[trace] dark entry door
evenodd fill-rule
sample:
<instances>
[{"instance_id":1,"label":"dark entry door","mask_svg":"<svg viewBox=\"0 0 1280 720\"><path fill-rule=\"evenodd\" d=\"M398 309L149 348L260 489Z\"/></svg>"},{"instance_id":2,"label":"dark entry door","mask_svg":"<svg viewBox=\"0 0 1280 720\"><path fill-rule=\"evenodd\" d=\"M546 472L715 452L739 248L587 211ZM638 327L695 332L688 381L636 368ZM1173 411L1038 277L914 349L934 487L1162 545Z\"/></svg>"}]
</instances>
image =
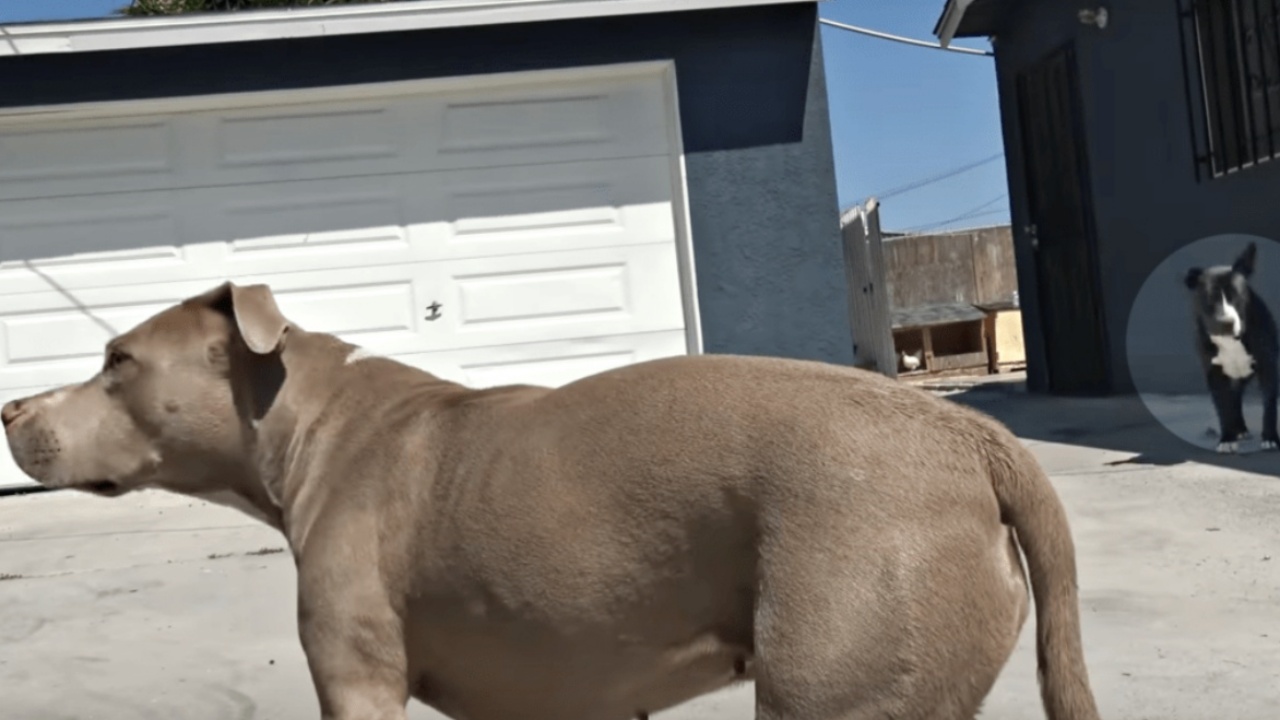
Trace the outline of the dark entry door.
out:
<instances>
[{"instance_id":1,"label":"dark entry door","mask_svg":"<svg viewBox=\"0 0 1280 720\"><path fill-rule=\"evenodd\" d=\"M1057 49L1017 78L1017 89L1031 225L1025 229L1030 236L1037 277L1039 314L1045 345L1049 391L1057 394L1080 395L1104 394L1109 391L1108 368L1097 279L1096 246L1089 202L1087 167L1081 138L1075 54L1070 45Z\"/></svg>"}]
</instances>

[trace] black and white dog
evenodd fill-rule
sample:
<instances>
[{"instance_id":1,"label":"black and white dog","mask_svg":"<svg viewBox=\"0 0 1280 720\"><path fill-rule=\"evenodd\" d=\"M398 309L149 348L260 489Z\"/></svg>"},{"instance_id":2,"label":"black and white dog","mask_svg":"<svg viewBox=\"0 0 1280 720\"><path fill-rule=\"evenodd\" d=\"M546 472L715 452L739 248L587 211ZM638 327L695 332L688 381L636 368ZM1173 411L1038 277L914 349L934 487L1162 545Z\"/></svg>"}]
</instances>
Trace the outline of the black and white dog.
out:
<instances>
[{"instance_id":1,"label":"black and white dog","mask_svg":"<svg viewBox=\"0 0 1280 720\"><path fill-rule=\"evenodd\" d=\"M1241 439L1249 437L1242 411L1242 396L1248 381L1256 376L1264 398L1264 408L1261 446L1265 451L1280 448L1280 437L1277 433L1278 360L1280 348L1275 320L1262 299L1252 291L1249 281L1254 269L1257 251L1256 244L1251 242L1231 265L1189 269L1183 279L1191 294L1197 348L1218 418L1220 428L1218 453L1235 453Z\"/></svg>"}]
</instances>

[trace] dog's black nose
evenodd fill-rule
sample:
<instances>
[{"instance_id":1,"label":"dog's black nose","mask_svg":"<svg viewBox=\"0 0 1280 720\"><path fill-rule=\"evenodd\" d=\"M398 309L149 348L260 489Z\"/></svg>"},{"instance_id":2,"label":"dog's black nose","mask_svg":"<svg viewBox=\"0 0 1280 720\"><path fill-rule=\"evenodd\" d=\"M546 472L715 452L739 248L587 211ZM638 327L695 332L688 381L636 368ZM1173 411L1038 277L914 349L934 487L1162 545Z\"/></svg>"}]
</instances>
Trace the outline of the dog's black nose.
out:
<instances>
[{"instance_id":1,"label":"dog's black nose","mask_svg":"<svg viewBox=\"0 0 1280 720\"><path fill-rule=\"evenodd\" d=\"M24 411L26 406L22 399L7 402L0 411L0 420L6 428L10 427L16 420L20 418Z\"/></svg>"}]
</instances>

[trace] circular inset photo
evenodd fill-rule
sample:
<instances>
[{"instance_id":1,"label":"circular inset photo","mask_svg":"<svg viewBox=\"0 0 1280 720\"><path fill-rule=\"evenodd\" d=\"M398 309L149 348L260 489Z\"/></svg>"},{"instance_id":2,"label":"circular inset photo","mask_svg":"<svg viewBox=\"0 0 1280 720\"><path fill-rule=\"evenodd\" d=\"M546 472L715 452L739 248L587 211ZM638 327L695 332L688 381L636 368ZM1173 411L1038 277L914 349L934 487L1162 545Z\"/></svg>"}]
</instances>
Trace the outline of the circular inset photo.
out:
<instances>
[{"instance_id":1,"label":"circular inset photo","mask_svg":"<svg viewBox=\"0 0 1280 720\"><path fill-rule=\"evenodd\" d=\"M1135 387L1150 413L1174 435L1208 452L1245 453L1280 450L1276 411L1278 385L1277 314L1280 310L1280 243L1254 235L1228 234L1204 238L1181 248L1161 263L1144 283L1132 307L1127 330L1127 357Z\"/></svg>"}]
</instances>

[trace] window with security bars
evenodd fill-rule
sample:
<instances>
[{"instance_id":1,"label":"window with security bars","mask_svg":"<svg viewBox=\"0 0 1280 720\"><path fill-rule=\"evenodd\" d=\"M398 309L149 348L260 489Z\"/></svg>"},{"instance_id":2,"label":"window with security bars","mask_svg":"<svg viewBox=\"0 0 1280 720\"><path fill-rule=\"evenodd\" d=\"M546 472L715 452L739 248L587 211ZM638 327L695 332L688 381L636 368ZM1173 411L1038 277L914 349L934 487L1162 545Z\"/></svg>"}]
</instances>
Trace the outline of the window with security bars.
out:
<instances>
[{"instance_id":1,"label":"window with security bars","mask_svg":"<svg viewBox=\"0 0 1280 720\"><path fill-rule=\"evenodd\" d=\"M1188 47L1187 87L1197 150L1198 174L1219 177L1280 157L1280 0L1182 0L1184 43Z\"/></svg>"}]
</instances>

